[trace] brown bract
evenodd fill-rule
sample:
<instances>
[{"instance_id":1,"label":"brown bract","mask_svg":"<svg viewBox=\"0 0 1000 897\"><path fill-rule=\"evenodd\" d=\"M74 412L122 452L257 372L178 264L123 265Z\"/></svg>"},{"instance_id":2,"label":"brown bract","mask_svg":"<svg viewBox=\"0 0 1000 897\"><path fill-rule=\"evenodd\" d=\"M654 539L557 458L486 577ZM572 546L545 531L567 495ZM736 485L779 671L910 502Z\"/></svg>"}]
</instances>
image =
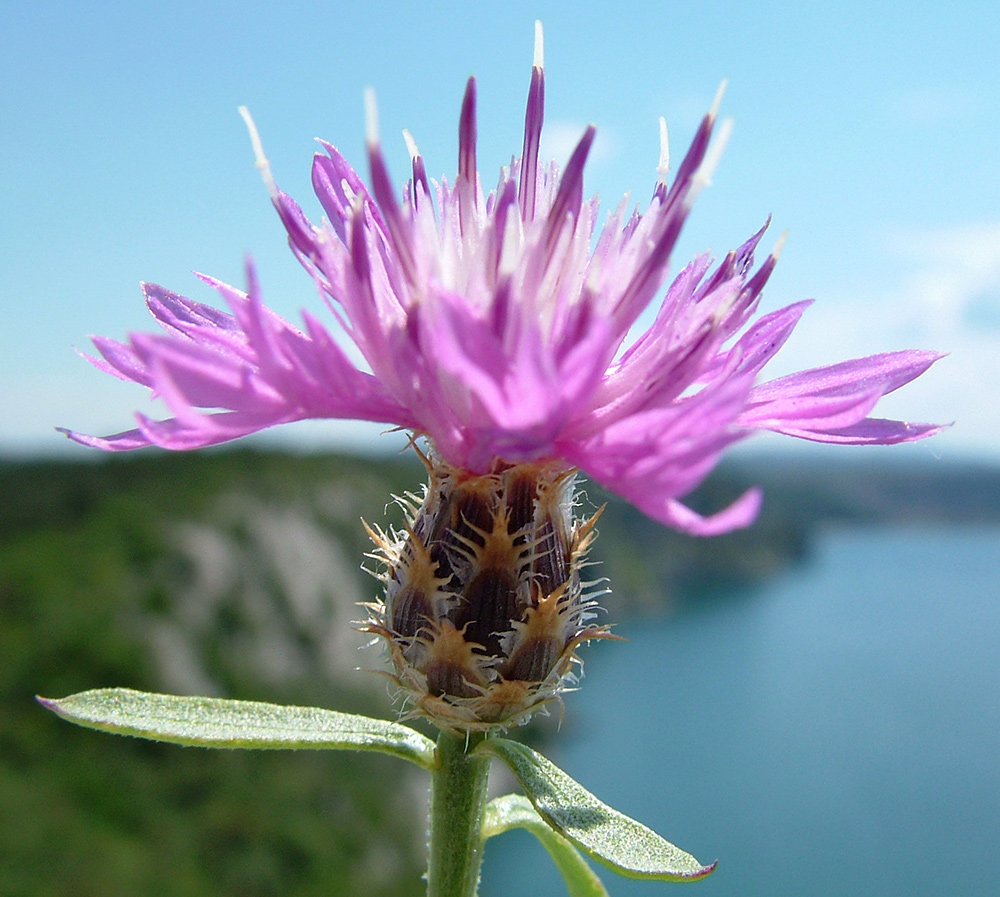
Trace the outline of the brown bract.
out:
<instances>
[{"instance_id":1,"label":"brown bract","mask_svg":"<svg viewBox=\"0 0 1000 897\"><path fill-rule=\"evenodd\" d=\"M487 475L477 475L452 467L434 456L421 455L430 476L422 498L407 496L399 501L408 514L404 528L397 532L368 527L384 570L378 575L385 585L384 598L368 606L371 614L361 628L385 640L394 672L390 674L414 715L425 716L441 727L463 732L520 725L575 680L576 647L588 640L613 637L606 627L593 624L600 581L583 581L581 575L600 511L585 520L573 518L575 471L548 461L508 465L498 461Z\"/></svg>"}]
</instances>

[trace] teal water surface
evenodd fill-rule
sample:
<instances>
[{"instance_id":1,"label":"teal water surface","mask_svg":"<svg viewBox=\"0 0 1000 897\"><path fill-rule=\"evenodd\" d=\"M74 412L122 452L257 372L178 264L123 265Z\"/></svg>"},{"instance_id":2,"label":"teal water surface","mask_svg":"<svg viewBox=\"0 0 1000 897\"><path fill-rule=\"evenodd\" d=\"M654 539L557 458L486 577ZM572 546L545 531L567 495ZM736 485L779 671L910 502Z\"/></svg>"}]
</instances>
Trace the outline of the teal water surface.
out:
<instances>
[{"instance_id":1,"label":"teal water surface","mask_svg":"<svg viewBox=\"0 0 1000 897\"><path fill-rule=\"evenodd\" d=\"M606 871L603 876L611 895L651 896L680 890L694 897L788 897L792 895L905 897L1000 894L1000 527L953 527L831 530L821 535L808 562L758 589L664 618L633 618L615 628L629 643L602 643L586 650L587 675L579 692L568 696L563 730L547 752L569 772L609 804L633 816L706 862L718 858L719 868L709 881L684 885L626 881ZM482 889L484 897L563 895L564 889L547 856L526 833L517 832L489 842Z\"/></svg>"}]
</instances>

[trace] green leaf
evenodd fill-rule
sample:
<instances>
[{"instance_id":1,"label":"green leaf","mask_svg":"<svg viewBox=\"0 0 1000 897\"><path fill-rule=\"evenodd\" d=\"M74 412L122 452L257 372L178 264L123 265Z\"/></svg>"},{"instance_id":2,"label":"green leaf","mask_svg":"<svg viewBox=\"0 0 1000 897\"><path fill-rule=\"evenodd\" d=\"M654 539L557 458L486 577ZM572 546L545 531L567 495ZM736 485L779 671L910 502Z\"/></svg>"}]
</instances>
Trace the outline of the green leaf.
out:
<instances>
[{"instance_id":1,"label":"green leaf","mask_svg":"<svg viewBox=\"0 0 1000 897\"><path fill-rule=\"evenodd\" d=\"M396 723L323 709L204 697L188 697L146 693L124 688L90 690L59 700L37 698L43 705L68 721L103 731L184 745L217 748L284 749L336 749L377 751L404 758L430 770L435 762L435 743L413 729Z\"/></svg>"},{"instance_id":2,"label":"green leaf","mask_svg":"<svg viewBox=\"0 0 1000 897\"><path fill-rule=\"evenodd\" d=\"M537 812L551 827L600 863L629 878L687 881L700 879L714 871L715 863L706 866L641 824L606 805L546 758L524 745L502 738L486 739L476 750L491 752L507 764L517 778Z\"/></svg>"},{"instance_id":3,"label":"green leaf","mask_svg":"<svg viewBox=\"0 0 1000 897\"><path fill-rule=\"evenodd\" d=\"M482 826L482 837L484 842L491 837L517 827L526 829L538 839L549 853L563 877L570 897L608 897L608 893L599 878L571 842L553 829L536 811L528 799L521 795L511 794L494 799L486 806Z\"/></svg>"}]
</instances>

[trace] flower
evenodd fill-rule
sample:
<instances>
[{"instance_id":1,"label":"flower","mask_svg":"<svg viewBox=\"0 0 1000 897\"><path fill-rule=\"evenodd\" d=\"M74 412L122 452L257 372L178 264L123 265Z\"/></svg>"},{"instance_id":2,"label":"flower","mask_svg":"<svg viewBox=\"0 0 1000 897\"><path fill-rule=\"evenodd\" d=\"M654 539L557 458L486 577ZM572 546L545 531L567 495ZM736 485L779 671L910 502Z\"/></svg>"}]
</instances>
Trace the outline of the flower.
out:
<instances>
[{"instance_id":1,"label":"flower","mask_svg":"<svg viewBox=\"0 0 1000 897\"><path fill-rule=\"evenodd\" d=\"M582 172L596 129L588 127L563 171L539 162L544 86L540 28L536 28L536 50L528 96L522 156L503 169L496 189L485 197L476 169L476 81L469 80L460 112L458 172L454 182L431 183L410 134L412 177L398 202L378 143L373 102L369 104L370 191L333 145L313 159L312 180L327 218L313 225L294 201L275 186L251 122L258 160L296 256L314 279L330 311L363 356L369 370L356 368L323 322L307 311L300 330L264 307L252 265L247 293L206 277L229 307L230 314L151 284L143 285L148 307L166 334L133 334L127 343L94 337L100 369L143 385L164 400L174 417L158 422L138 413L136 429L103 438L67 433L78 442L116 452L148 445L185 450L220 443L275 425L307 418L347 418L388 423L426 436L439 457L456 468L485 474L498 458L506 463L555 460L582 471L662 523L704 536L751 523L760 501L754 490L714 516L701 517L678 501L708 474L725 448L762 428L820 442L884 445L933 435L940 427L868 418L878 398L917 377L940 356L926 351L890 352L758 383L760 371L786 340L808 303L799 302L751 321L778 254L777 248L755 270L754 255L765 228L713 266L707 255L695 259L670 283L653 324L630 343L629 332L662 287L672 249L696 194L708 180L721 149L721 140L710 146L718 102L705 117L669 185L666 129L662 119L659 177L645 213L627 212L624 200L593 240L599 200L583 200Z\"/></svg>"},{"instance_id":2,"label":"flower","mask_svg":"<svg viewBox=\"0 0 1000 897\"><path fill-rule=\"evenodd\" d=\"M658 178L647 210L628 212L623 200L594 238L598 199L583 200L582 174L596 131L588 127L563 170L538 162L545 90L539 25L529 90L522 155L502 170L496 190L485 196L476 168L476 85L470 78L460 112L458 173L453 183L433 183L408 132L413 174L398 202L380 149L373 98L368 99L369 190L333 145L314 158L311 179L326 217L316 226L274 182L253 123L244 109L258 161L292 249L369 369L356 367L325 325L308 311L300 330L264 306L252 264L246 293L208 277L230 314L148 283L143 287L148 307L166 334L134 334L127 344L96 336L96 367L149 388L174 415L159 422L137 413L138 428L102 439L65 431L80 443L114 451L153 445L186 450L220 443L278 424L309 418L346 418L389 423L426 439L429 482L422 495L401 498L408 519L399 531L370 527L385 588L363 627L386 641L398 686L415 711L446 727L467 731L521 723L574 680L575 649L584 641L612 636L592 619L601 584L581 577L596 518L574 518L574 483L578 469L657 520L694 535L714 535L752 522L761 496L752 489L727 508L704 518L679 501L710 472L725 448L763 428L822 443L884 444L912 441L937 433L939 426L869 418L878 399L922 374L939 356L922 350L885 353L758 383L759 374L792 332L808 301L753 318L781 244L756 268L753 256L768 224L715 265L706 254L692 261L671 283L650 326L633 340L629 334L666 279L670 255L695 197L712 175L726 134L712 142L719 97L703 120L671 183L664 121Z\"/></svg>"}]
</instances>

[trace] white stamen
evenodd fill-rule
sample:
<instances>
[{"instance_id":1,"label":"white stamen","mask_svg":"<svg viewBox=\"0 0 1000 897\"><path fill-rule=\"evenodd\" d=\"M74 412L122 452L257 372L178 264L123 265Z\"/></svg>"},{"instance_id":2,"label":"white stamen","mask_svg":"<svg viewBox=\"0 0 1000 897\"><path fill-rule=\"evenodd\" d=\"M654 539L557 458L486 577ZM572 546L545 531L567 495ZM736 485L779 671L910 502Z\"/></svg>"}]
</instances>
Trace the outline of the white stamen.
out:
<instances>
[{"instance_id":1,"label":"white stamen","mask_svg":"<svg viewBox=\"0 0 1000 897\"><path fill-rule=\"evenodd\" d=\"M711 314L711 318L715 326L724 321L733 306L741 294L741 288L734 285L730 287L728 293Z\"/></svg>"},{"instance_id":2,"label":"white stamen","mask_svg":"<svg viewBox=\"0 0 1000 897\"><path fill-rule=\"evenodd\" d=\"M261 174L270 197L274 200L278 199L279 192L271 172L269 161L265 156L262 144L257 128L247 107L241 105L238 110L248 129L255 157L255 164Z\"/></svg>"},{"instance_id":3,"label":"white stamen","mask_svg":"<svg viewBox=\"0 0 1000 897\"><path fill-rule=\"evenodd\" d=\"M789 233L787 229L781 233L770 254L771 258L776 262L777 262L782 252Z\"/></svg>"},{"instance_id":4,"label":"white stamen","mask_svg":"<svg viewBox=\"0 0 1000 897\"><path fill-rule=\"evenodd\" d=\"M351 204L352 216L356 219L363 218L365 205L363 193L357 193L353 195Z\"/></svg>"},{"instance_id":5,"label":"white stamen","mask_svg":"<svg viewBox=\"0 0 1000 897\"><path fill-rule=\"evenodd\" d=\"M666 121L664 117L660 117L659 122L660 153L657 171L658 181L665 185L667 181L667 177L669 170L669 139Z\"/></svg>"},{"instance_id":6,"label":"white stamen","mask_svg":"<svg viewBox=\"0 0 1000 897\"><path fill-rule=\"evenodd\" d=\"M366 142L369 147L377 147L379 143L378 111L374 89L370 87L364 89L365 123Z\"/></svg>"},{"instance_id":7,"label":"white stamen","mask_svg":"<svg viewBox=\"0 0 1000 897\"><path fill-rule=\"evenodd\" d=\"M502 237L501 250L498 266L498 273L503 277L512 276L516 270L520 257L523 238L521 232L521 220L519 215L507 215Z\"/></svg>"},{"instance_id":8,"label":"white stamen","mask_svg":"<svg viewBox=\"0 0 1000 897\"><path fill-rule=\"evenodd\" d=\"M420 155L418 148L412 135L407 129L403 129L403 136L411 161L415 161Z\"/></svg>"},{"instance_id":9,"label":"white stamen","mask_svg":"<svg viewBox=\"0 0 1000 897\"><path fill-rule=\"evenodd\" d=\"M717 167L732 132L733 122L732 118L726 118L720 125L717 135L713 141L699 167L692 177L691 182L691 187L685 200L685 206L690 208L701 190L710 185L712 177Z\"/></svg>"},{"instance_id":10,"label":"white stamen","mask_svg":"<svg viewBox=\"0 0 1000 897\"><path fill-rule=\"evenodd\" d=\"M728 79L723 79L718 88L708 114L710 118L714 121L717 116L722 100L724 94L728 84Z\"/></svg>"},{"instance_id":11,"label":"white stamen","mask_svg":"<svg viewBox=\"0 0 1000 897\"><path fill-rule=\"evenodd\" d=\"M543 30L541 20L536 20L535 24L534 41L534 48L533 67L544 69L543 34Z\"/></svg>"}]
</instances>

